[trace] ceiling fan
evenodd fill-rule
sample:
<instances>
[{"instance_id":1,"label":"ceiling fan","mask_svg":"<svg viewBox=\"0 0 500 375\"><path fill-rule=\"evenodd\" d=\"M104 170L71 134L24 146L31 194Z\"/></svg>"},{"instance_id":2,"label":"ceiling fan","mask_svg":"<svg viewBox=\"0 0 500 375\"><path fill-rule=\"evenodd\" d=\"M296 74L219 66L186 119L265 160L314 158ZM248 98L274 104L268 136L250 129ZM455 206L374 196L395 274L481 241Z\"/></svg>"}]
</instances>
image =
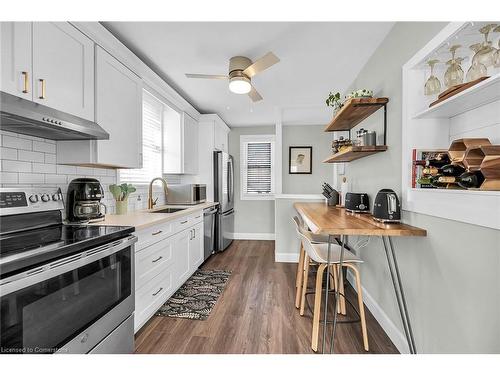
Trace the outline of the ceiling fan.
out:
<instances>
[{"instance_id":1,"label":"ceiling fan","mask_svg":"<svg viewBox=\"0 0 500 375\"><path fill-rule=\"evenodd\" d=\"M191 78L214 79L229 79L229 90L234 93L239 94L248 94L252 101L256 102L262 100L262 97L251 84L251 78L257 74L272 66L280 61L278 57L271 52L268 53L253 63L249 58L242 56L235 56L230 58L229 63L229 71L228 75L189 74L186 74L186 77Z\"/></svg>"}]
</instances>

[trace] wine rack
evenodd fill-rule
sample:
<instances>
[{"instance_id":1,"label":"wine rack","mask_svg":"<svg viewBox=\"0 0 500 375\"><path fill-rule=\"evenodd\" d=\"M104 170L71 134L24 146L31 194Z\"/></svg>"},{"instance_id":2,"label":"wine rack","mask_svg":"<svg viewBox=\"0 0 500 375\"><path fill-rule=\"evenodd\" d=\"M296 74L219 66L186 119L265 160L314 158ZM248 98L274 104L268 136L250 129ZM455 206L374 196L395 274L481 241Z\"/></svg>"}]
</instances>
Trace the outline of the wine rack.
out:
<instances>
[{"instance_id":1,"label":"wine rack","mask_svg":"<svg viewBox=\"0 0 500 375\"><path fill-rule=\"evenodd\" d=\"M482 147L481 145L480 150L483 157L479 168L485 178L485 180L481 186L481 190L491 191L494 190L500 191L500 145L487 145Z\"/></svg>"},{"instance_id":2,"label":"wine rack","mask_svg":"<svg viewBox=\"0 0 500 375\"><path fill-rule=\"evenodd\" d=\"M452 162L460 164L467 168L467 167L464 163L464 159L468 150L474 149L479 147L483 145L490 145L491 143L488 138L463 138L461 139L454 140L448 150L448 154Z\"/></svg>"},{"instance_id":3,"label":"wine rack","mask_svg":"<svg viewBox=\"0 0 500 375\"><path fill-rule=\"evenodd\" d=\"M429 108L429 104L436 101L437 96L426 96L424 86L430 75L428 60L437 59L441 62L435 66L434 75L441 80L442 91L446 90L443 80L450 54L450 46L459 44L463 46L458 52L459 57L473 55L468 47L479 41L479 30L489 22L453 22L448 24L403 65L402 74L403 87L402 92L402 181L402 209L408 211L496 229L500 229L500 217L497 212L500 207L500 175L499 167L500 124L498 120L500 101L500 68L489 67L487 73L488 78L446 98ZM470 171L480 171L485 178L480 187L475 189L428 189L416 187L414 183L414 170L411 161L414 150L442 150L449 149L450 158ZM489 142L469 143L470 138L488 138ZM461 65L465 72L470 67L471 58Z\"/></svg>"}]
</instances>

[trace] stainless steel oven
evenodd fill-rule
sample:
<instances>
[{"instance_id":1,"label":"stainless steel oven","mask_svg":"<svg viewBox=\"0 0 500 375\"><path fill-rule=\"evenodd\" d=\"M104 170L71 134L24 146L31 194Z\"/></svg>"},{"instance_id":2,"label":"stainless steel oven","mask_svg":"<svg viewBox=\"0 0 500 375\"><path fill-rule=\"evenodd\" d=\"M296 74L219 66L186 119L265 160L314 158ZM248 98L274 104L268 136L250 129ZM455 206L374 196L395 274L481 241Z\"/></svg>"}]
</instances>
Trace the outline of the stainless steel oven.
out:
<instances>
[{"instance_id":1,"label":"stainless steel oven","mask_svg":"<svg viewBox=\"0 0 500 375\"><path fill-rule=\"evenodd\" d=\"M123 238L39 265L30 267L0 280L0 353L131 353L134 349L133 324L134 298L134 243L138 240L133 236L129 235Z\"/></svg>"}]
</instances>

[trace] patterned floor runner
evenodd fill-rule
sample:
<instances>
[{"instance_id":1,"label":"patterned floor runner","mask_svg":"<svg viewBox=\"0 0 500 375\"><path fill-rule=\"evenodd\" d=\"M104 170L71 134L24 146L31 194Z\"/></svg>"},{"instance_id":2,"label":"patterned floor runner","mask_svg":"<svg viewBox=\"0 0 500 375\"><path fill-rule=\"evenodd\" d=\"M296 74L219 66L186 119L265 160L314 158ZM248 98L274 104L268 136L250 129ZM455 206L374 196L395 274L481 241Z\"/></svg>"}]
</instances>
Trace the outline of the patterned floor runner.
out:
<instances>
[{"instance_id":1,"label":"patterned floor runner","mask_svg":"<svg viewBox=\"0 0 500 375\"><path fill-rule=\"evenodd\" d=\"M232 272L220 270L197 270L161 308L157 311L156 315L160 316L191 319L198 320L206 320L219 297L222 293L229 278Z\"/></svg>"}]
</instances>

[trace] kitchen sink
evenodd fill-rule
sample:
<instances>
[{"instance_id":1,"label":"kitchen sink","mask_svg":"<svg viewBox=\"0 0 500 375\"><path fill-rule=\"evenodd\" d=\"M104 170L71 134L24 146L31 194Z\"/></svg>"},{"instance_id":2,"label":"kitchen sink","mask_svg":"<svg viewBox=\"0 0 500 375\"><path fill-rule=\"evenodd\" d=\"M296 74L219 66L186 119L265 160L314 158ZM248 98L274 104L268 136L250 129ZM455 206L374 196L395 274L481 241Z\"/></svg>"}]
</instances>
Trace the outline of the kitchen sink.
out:
<instances>
[{"instance_id":1,"label":"kitchen sink","mask_svg":"<svg viewBox=\"0 0 500 375\"><path fill-rule=\"evenodd\" d=\"M170 208L166 208L152 211L149 212L156 213L173 213L187 209L185 208L178 208L168 207Z\"/></svg>"}]
</instances>

